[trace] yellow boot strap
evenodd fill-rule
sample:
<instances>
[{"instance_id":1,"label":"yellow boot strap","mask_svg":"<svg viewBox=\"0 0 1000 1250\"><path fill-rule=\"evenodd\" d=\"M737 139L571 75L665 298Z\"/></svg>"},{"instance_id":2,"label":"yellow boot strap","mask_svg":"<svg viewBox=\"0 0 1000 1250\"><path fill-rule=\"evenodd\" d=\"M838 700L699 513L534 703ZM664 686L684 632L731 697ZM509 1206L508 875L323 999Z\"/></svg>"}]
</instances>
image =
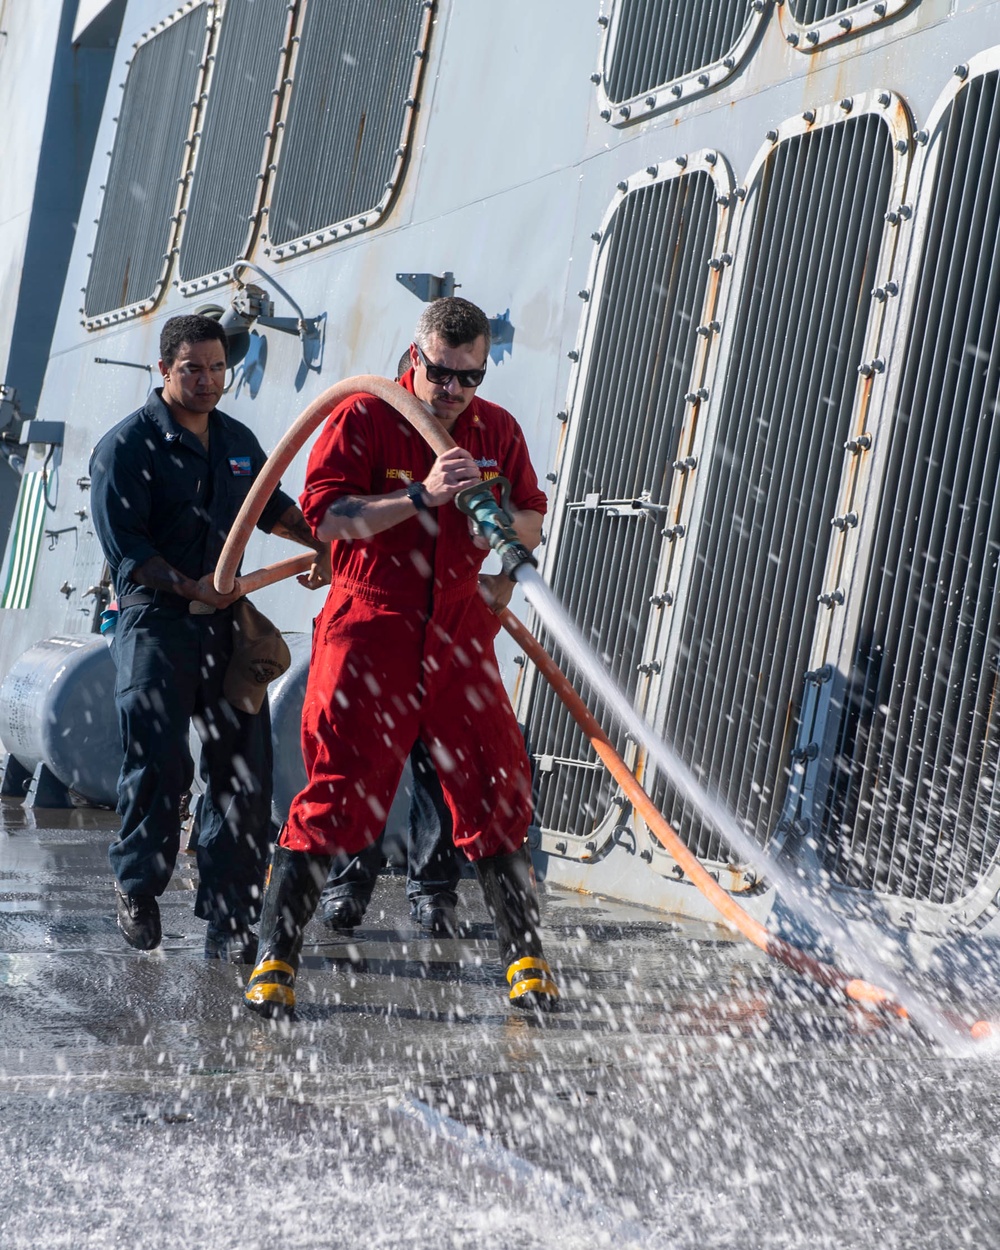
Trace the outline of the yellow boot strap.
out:
<instances>
[{"instance_id":1,"label":"yellow boot strap","mask_svg":"<svg viewBox=\"0 0 1000 1250\"><path fill-rule=\"evenodd\" d=\"M521 980L510 989L509 999L512 1003L522 996L528 993L542 994L555 999L559 998L559 989L552 980L546 977Z\"/></svg>"},{"instance_id":2,"label":"yellow boot strap","mask_svg":"<svg viewBox=\"0 0 1000 1250\"><path fill-rule=\"evenodd\" d=\"M535 970L551 977L551 969L544 959L532 957L525 957L514 962L508 967L506 975L509 985L518 975L527 970Z\"/></svg>"},{"instance_id":3,"label":"yellow boot strap","mask_svg":"<svg viewBox=\"0 0 1000 1250\"><path fill-rule=\"evenodd\" d=\"M290 965L283 961L277 960L267 960L258 965L253 971L250 980L251 984L259 977L274 973L284 974L294 979L295 975L295 971Z\"/></svg>"},{"instance_id":4,"label":"yellow boot strap","mask_svg":"<svg viewBox=\"0 0 1000 1250\"><path fill-rule=\"evenodd\" d=\"M295 995L293 987L282 984L271 982L263 982L249 985L244 996L247 1002L259 1004L268 1003L278 1003L289 1010L295 1007Z\"/></svg>"}]
</instances>

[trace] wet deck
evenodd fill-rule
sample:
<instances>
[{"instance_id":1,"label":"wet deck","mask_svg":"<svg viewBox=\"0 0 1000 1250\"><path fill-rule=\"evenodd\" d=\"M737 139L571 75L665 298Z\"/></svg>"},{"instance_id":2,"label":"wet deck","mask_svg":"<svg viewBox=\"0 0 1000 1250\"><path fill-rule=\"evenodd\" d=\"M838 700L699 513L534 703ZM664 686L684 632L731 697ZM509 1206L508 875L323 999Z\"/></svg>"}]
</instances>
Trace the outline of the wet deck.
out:
<instances>
[{"instance_id":1,"label":"wet deck","mask_svg":"<svg viewBox=\"0 0 1000 1250\"><path fill-rule=\"evenodd\" d=\"M473 882L462 882L462 912L472 932L456 942L427 939L409 924L400 877L384 877L354 943L328 941L319 925L310 928L298 1023L280 1028L248 1016L239 1005L240 971L202 960L203 924L193 919L192 863L185 859L163 904L164 948L147 956L128 949L114 927L106 848L115 822L105 811L33 812L8 804L0 839L0 1159L7 1190L0 1211L2 1247L362 1247L734 1247L935 1247L993 1245L1000 1238L998 1062L941 1057L903 1026L881 1027L856 1010L823 1000L805 984L716 929L668 924L649 912L548 889L542 896L547 948L565 991L564 1010L542 1023L507 1010L491 931Z\"/></svg>"}]
</instances>

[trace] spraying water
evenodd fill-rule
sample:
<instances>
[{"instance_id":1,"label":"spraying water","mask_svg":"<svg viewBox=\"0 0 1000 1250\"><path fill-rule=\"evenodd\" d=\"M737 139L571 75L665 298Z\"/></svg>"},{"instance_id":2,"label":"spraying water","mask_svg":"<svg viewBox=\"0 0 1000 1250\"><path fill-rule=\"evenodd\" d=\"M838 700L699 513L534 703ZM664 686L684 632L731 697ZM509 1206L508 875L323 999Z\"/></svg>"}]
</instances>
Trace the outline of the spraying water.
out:
<instances>
[{"instance_id":1,"label":"spraying water","mask_svg":"<svg viewBox=\"0 0 1000 1250\"><path fill-rule=\"evenodd\" d=\"M527 599L580 672L627 731L641 744L679 792L694 804L740 856L757 870L758 875L772 881L791 908L822 932L866 977L885 986L906 1009L912 1019L933 1039L952 1054L965 1053L964 1039L936 1008L900 982L876 955L862 948L852 936L758 845L740 826L723 802L704 788L675 750L663 741L625 698L569 616L534 567L525 563L517 569L517 580Z\"/></svg>"}]
</instances>

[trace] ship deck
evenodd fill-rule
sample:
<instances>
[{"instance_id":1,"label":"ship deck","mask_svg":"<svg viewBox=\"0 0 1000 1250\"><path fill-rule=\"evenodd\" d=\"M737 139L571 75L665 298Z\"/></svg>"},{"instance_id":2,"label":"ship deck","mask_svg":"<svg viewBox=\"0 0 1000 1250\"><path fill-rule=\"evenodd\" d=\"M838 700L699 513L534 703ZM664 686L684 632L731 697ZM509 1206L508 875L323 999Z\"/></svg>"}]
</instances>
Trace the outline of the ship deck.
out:
<instances>
[{"instance_id":1,"label":"ship deck","mask_svg":"<svg viewBox=\"0 0 1000 1250\"><path fill-rule=\"evenodd\" d=\"M241 970L202 959L203 924L193 918L193 863L185 856L163 901L164 944L151 955L128 950L115 928L106 848L116 822L103 811L42 812L6 802L0 814L0 1163L7 1193L0 1207L0 1243L5 1247L358 1247L740 1247L952 1247L996 1240L1000 1143L996 1058L950 1058L908 1029L831 1000L720 928L671 922L645 910L551 888L542 890L547 949L564 991L562 1011L542 1021L507 1008L492 933L473 881L461 882L461 910L469 931L457 940L430 939L411 926L400 876L382 876L364 927L334 942L316 922L308 930L297 1021L282 1027L252 1018L240 1007Z\"/></svg>"}]
</instances>

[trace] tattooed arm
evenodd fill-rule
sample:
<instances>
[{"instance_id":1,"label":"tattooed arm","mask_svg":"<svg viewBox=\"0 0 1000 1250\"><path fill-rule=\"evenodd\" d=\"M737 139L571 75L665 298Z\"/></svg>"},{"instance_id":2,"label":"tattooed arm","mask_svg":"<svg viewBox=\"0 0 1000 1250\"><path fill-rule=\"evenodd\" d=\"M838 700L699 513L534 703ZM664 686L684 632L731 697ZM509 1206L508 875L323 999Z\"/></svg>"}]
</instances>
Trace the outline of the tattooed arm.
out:
<instances>
[{"instance_id":1,"label":"tattooed arm","mask_svg":"<svg viewBox=\"0 0 1000 1250\"><path fill-rule=\"evenodd\" d=\"M404 490L376 496L346 496L332 504L317 529L317 536L328 541L334 539L366 539L418 515L424 524L437 526L428 511L449 502L460 490L479 481L480 472L471 454L463 448L453 447L436 458L421 486L422 509Z\"/></svg>"},{"instance_id":2,"label":"tattooed arm","mask_svg":"<svg viewBox=\"0 0 1000 1250\"><path fill-rule=\"evenodd\" d=\"M304 586L312 590L331 583L330 552L328 541L313 534L298 507L293 505L286 510L272 528L271 533L313 549L317 552L317 557L308 572L298 575L297 580Z\"/></svg>"}]
</instances>

